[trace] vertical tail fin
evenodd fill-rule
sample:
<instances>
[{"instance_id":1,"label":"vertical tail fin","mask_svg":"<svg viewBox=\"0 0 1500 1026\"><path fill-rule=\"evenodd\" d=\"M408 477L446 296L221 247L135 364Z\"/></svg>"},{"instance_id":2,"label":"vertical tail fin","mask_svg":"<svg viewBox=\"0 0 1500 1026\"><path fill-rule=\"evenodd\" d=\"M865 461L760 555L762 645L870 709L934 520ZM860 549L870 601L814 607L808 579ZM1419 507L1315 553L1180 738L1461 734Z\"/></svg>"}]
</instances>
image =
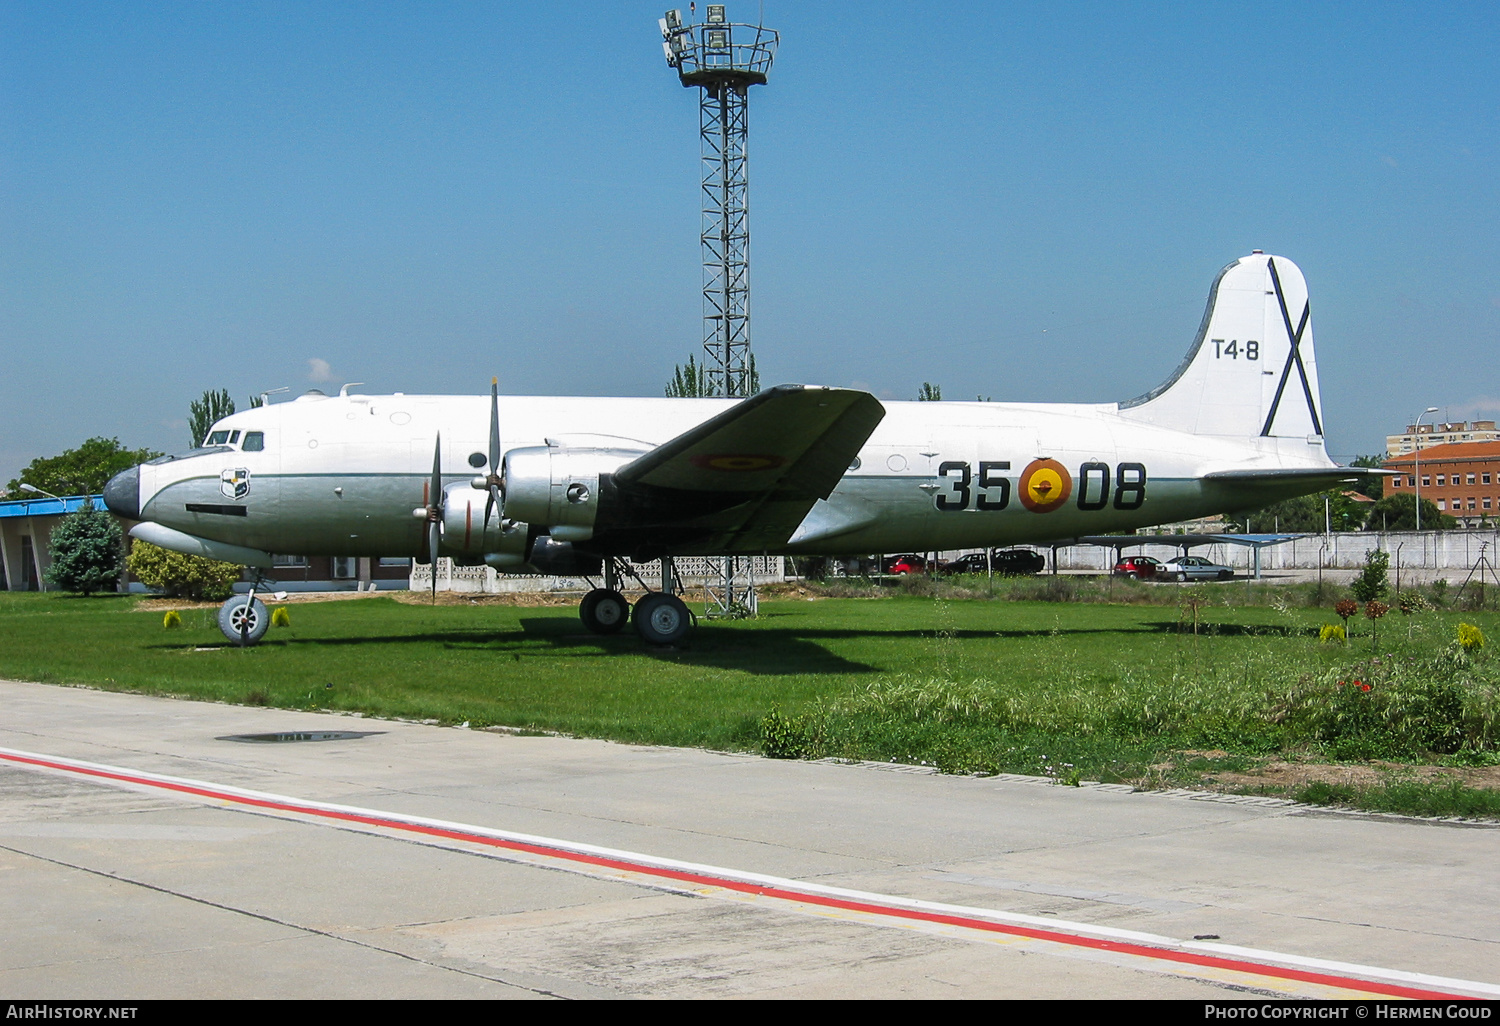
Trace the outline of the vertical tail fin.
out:
<instances>
[{"instance_id":1,"label":"vertical tail fin","mask_svg":"<svg viewBox=\"0 0 1500 1026\"><path fill-rule=\"evenodd\" d=\"M1302 272L1288 259L1257 253L1229 264L1216 279L1195 341L1174 375L1151 392L1120 405L1122 417L1202 435L1304 439L1313 444L1321 443L1323 424L1307 288Z\"/></svg>"}]
</instances>

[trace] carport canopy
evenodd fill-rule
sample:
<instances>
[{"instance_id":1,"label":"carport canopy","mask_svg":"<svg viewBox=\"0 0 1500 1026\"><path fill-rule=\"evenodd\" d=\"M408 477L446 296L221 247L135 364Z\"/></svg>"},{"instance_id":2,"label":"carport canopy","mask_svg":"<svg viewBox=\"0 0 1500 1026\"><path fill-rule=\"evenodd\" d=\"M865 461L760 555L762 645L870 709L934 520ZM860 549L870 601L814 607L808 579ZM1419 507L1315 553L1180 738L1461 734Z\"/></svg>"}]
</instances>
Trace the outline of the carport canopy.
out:
<instances>
[{"instance_id":1,"label":"carport canopy","mask_svg":"<svg viewBox=\"0 0 1500 1026\"><path fill-rule=\"evenodd\" d=\"M1172 545L1180 548L1185 557L1193 547L1211 544L1226 543L1250 547L1253 551L1254 579L1261 579L1261 551L1266 547L1284 543L1306 536L1305 534L1215 534L1178 533L1174 534L1150 534L1083 536L1068 541L1054 543L1054 548L1078 544L1096 545L1115 549L1115 562L1120 562L1124 549L1152 544L1157 545Z\"/></svg>"}]
</instances>

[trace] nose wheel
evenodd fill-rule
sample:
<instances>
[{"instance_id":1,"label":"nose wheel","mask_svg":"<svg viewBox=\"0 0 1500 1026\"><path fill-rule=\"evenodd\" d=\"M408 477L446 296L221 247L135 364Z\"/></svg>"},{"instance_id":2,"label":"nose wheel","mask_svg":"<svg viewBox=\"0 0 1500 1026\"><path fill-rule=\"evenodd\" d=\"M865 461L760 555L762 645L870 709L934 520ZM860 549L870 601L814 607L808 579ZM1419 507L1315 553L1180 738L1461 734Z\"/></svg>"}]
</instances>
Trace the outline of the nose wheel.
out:
<instances>
[{"instance_id":1,"label":"nose wheel","mask_svg":"<svg viewBox=\"0 0 1500 1026\"><path fill-rule=\"evenodd\" d=\"M254 645L260 641L268 629L269 619L266 608L259 599L251 595L234 595L222 605L218 614L218 626L229 641L241 646Z\"/></svg>"}]
</instances>

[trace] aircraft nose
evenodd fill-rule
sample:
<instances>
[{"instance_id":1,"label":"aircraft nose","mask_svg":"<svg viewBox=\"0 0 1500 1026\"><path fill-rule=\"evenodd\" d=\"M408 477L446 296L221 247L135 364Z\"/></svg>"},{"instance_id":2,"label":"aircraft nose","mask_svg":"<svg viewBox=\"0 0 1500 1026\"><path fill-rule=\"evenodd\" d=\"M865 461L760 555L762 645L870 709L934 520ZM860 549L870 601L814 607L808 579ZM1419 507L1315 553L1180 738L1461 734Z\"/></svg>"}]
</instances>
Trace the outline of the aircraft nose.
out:
<instances>
[{"instance_id":1,"label":"aircraft nose","mask_svg":"<svg viewBox=\"0 0 1500 1026\"><path fill-rule=\"evenodd\" d=\"M139 485L140 471L138 465L117 474L106 484L103 495L104 502L110 511L123 518L135 520L139 519Z\"/></svg>"}]
</instances>

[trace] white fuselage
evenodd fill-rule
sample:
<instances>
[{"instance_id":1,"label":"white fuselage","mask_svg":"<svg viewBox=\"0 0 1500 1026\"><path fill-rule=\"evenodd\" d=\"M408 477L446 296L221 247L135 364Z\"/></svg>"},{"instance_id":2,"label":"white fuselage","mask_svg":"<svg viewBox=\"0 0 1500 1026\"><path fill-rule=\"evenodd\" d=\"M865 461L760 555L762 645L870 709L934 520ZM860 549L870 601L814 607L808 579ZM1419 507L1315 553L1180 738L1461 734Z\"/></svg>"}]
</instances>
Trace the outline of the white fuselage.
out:
<instances>
[{"instance_id":1,"label":"white fuselage","mask_svg":"<svg viewBox=\"0 0 1500 1026\"><path fill-rule=\"evenodd\" d=\"M1203 481L1205 474L1227 470L1329 467L1320 437L1229 437L1172 430L1133 419L1115 405L895 401L833 492L814 507L780 550L789 553L828 554L944 550L1070 538L1178 521L1260 504L1307 488L1272 494ZM441 435L441 472L445 488L486 474L490 397L395 395L303 398L234 414L214 427L236 433L236 443L140 467L139 517L200 538L283 554L397 556L421 553L425 527L412 511L427 504L435 441ZM500 434L506 449L553 445L645 452L724 411L736 400L518 397L500 398ZM443 552L481 554L488 546L480 523L476 539L445 527ZM242 442L252 432L262 433L263 449L245 452ZM1040 460L1055 461L1029 480L1025 472ZM708 554L685 545L672 554Z\"/></svg>"}]
</instances>

